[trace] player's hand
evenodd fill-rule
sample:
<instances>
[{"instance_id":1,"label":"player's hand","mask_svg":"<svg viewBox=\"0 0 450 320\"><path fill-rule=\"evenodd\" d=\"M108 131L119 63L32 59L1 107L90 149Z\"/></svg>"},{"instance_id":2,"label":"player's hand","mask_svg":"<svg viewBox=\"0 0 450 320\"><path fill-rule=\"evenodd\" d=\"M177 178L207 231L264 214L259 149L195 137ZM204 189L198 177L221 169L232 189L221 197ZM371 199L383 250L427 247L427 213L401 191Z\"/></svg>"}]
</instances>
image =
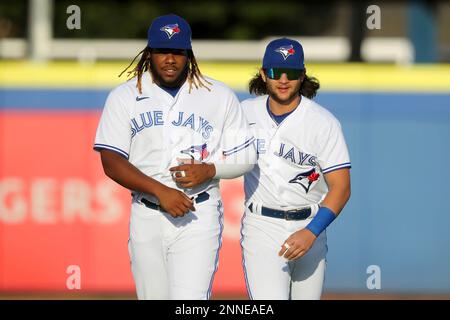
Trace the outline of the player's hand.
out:
<instances>
[{"instance_id":1,"label":"player's hand","mask_svg":"<svg viewBox=\"0 0 450 320\"><path fill-rule=\"evenodd\" d=\"M155 196L159 199L160 205L161 208L172 216L175 217L179 217L183 216L190 211L195 211L195 206L194 208L193 202L186 194L178 190L164 186L159 191L155 192Z\"/></svg>"},{"instance_id":2,"label":"player's hand","mask_svg":"<svg viewBox=\"0 0 450 320\"><path fill-rule=\"evenodd\" d=\"M305 228L294 233L283 243L279 252L279 256L284 256L288 260L294 260L299 258L307 253L312 246L315 240L316 240L316 236L312 232Z\"/></svg>"},{"instance_id":3,"label":"player's hand","mask_svg":"<svg viewBox=\"0 0 450 320\"><path fill-rule=\"evenodd\" d=\"M203 163L189 159L178 159L182 164L169 169L175 182L182 188L192 188L201 184L208 180L212 179L216 173L214 165L212 164Z\"/></svg>"}]
</instances>

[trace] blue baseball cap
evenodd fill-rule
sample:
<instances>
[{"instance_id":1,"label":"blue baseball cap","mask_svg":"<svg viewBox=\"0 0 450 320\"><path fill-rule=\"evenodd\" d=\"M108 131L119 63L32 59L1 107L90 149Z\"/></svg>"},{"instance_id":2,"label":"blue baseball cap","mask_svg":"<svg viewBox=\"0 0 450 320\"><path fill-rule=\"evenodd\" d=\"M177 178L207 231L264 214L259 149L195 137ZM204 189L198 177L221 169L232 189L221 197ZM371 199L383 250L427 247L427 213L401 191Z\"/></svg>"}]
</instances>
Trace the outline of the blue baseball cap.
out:
<instances>
[{"instance_id":1,"label":"blue baseball cap","mask_svg":"<svg viewBox=\"0 0 450 320\"><path fill-rule=\"evenodd\" d=\"M174 14L170 14L168 15L160 16L154 19L148 30L148 47L153 48L176 49L192 49L191 42L192 33L188 22L182 18Z\"/></svg>"},{"instance_id":2,"label":"blue baseball cap","mask_svg":"<svg viewBox=\"0 0 450 320\"><path fill-rule=\"evenodd\" d=\"M286 38L281 38L272 41L267 45L263 59L263 69L276 68L304 69L304 54L302 46L298 41Z\"/></svg>"}]
</instances>

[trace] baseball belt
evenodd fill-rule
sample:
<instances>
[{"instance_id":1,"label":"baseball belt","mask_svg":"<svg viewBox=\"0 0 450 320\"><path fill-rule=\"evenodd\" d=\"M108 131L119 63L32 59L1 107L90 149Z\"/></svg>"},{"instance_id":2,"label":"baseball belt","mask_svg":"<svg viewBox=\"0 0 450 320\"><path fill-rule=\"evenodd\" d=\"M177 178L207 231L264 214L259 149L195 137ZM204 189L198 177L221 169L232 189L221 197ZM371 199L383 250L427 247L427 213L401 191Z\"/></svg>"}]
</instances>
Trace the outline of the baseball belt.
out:
<instances>
[{"instance_id":1,"label":"baseball belt","mask_svg":"<svg viewBox=\"0 0 450 320\"><path fill-rule=\"evenodd\" d=\"M289 210L279 210L266 207L262 206L261 209L261 215L269 217L278 218L288 220L304 220L310 216L311 214L311 209L310 207L306 208ZM249 207L248 208L253 214L253 203L250 203Z\"/></svg>"},{"instance_id":2,"label":"baseball belt","mask_svg":"<svg viewBox=\"0 0 450 320\"><path fill-rule=\"evenodd\" d=\"M210 197L209 193L208 193L205 191L194 196L194 202L198 204L199 203L203 202L209 199ZM161 210L161 209L160 205L152 202L145 198L143 198L139 201L147 207L156 210Z\"/></svg>"}]
</instances>

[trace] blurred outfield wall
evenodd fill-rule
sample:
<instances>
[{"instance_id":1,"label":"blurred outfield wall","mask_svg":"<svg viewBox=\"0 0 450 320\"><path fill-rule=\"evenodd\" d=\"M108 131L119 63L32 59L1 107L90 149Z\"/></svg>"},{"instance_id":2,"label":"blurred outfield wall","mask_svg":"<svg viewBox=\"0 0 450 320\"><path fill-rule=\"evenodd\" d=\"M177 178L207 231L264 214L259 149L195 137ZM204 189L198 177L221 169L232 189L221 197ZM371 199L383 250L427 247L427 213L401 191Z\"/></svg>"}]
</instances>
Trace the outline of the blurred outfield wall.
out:
<instances>
[{"instance_id":1,"label":"blurred outfield wall","mask_svg":"<svg viewBox=\"0 0 450 320\"><path fill-rule=\"evenodd\" d=\"M309 64L307 73L321 80L322 87L316 100L335 114L341 122L352 160L352 197L339 218L328 228L329 248L325 287L327 291L378 292L450 293L450 205L447 199L450 195L450 65L389 66L385 65ZM103 104L110 89L124 80L116 77L129 62L100 63L94 65L63 62L35 65L24 62L0 62L0 291L66 291L67 268L72 265L80 266L82 291L122 292L134 290L127 251L129 193L106 178L101 168L99 156L92 149L95 131ZM239 232L243 196L241 179L222 182L225 211L224 241L213 289L215 293L245 293L239 242ZM258 63L200 63L201 72L232 86L241 100L248 97L245 84L257 70ZM371 291L366 287L367 268L375 265L381 269L381 289Z\"/></svg>"}]
</instances>

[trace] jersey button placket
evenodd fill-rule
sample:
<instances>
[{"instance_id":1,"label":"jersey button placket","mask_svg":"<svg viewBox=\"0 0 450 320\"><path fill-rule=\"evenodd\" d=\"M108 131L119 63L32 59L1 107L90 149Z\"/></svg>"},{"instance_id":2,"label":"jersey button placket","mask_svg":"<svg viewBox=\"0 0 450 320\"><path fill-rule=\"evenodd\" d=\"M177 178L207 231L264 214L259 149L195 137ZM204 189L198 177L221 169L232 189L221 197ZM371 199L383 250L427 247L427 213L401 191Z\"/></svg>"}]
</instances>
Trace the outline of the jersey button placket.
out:
<instances>
[{"instance_id":1,"label":"jersey button placket","mask_svg":"<svg viewBox=\"0 0 450 320\"><path fill-rule=\"evenodd\" d=\"M163 137L163 141L166 143L163 143L164 147L163 147L165 158L166 161L161 162L166 164L166 166L170 166L171 155L171 151L173 147L174 143L173 138L171 134L171 114L173 114L172 109L173 105L172 105L168 108L167 108L165 113L164 114L164 120ZM168 167L163 170L167 170L170 168Z\"/></svg>"}]
</instances>

